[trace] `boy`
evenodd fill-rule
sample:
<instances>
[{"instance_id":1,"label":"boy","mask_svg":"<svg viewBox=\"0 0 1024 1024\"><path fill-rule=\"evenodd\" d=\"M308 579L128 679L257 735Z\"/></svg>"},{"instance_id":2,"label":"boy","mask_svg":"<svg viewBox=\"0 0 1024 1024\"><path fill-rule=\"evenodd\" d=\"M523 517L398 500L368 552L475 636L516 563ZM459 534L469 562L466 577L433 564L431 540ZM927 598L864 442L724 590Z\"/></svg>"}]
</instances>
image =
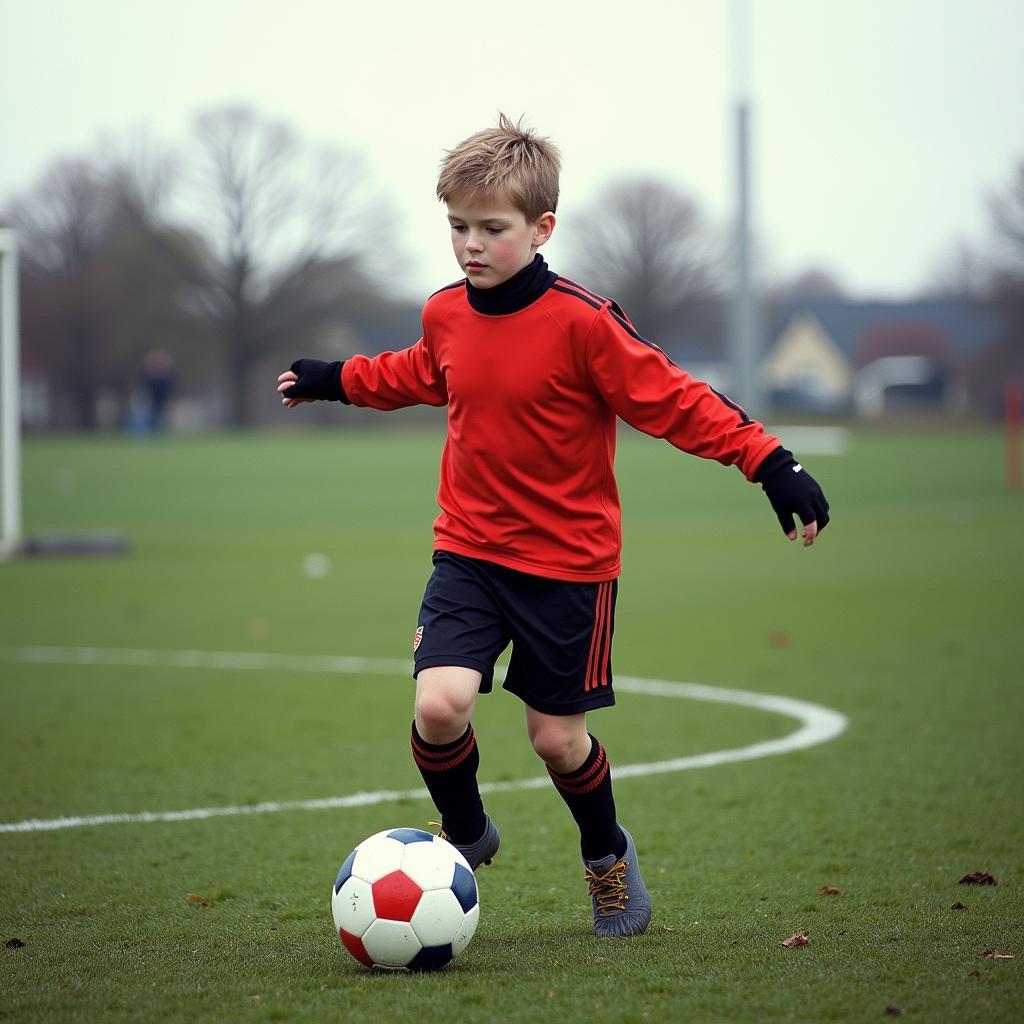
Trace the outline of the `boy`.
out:
<instances>
[{"instance_id":1,"label":"boy","mask_svg":"<svg viewBox=\"0 0 1024 1024\"><path fill-rule=\"evenodd\" d=\"M448 432L441 463L433 563L414 639L416 691L412 754L442 818L442 831L475 869L497 853L500 835L482 805L476 779L479 756L471 721L477 693L491 691L495 660L511 641L512 653L504 686L524 702L529 737L580 829L581 847L598 937L641 935L651 919L651 901L638 867L634 838L617 823L607 754L587 728L587 711L614 704L610 654L620 560L620 510L613 468L616 416L693 454L737 465L748 479L762 484L790 540L797 539L792 516L800 516L805 547L828 522L827 504L816 483L773 438L732 402L690 377L638 333L617 304L551 272L538 252L554 230L561 156L556 147L500 114L498 126L471 136L444 157L436 194L446 204L454 252L466 277L430 296L423 309L423 337L408 349L330 363L301 358L277 379L284 406L320 399L389 410L420 403L448 407Z\"/></svg>"}]
</instances>

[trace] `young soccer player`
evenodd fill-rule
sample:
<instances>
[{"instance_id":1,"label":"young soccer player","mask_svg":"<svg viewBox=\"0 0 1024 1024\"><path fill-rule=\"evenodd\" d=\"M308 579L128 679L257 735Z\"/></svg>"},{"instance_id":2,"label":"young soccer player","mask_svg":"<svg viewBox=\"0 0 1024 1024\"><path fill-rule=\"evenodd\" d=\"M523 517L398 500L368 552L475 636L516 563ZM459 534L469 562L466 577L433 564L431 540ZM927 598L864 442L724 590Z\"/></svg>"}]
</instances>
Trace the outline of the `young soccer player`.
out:
<instances>
[{"instance_id":1,"label":"young soccer player","mask_svg":"<svg viewBox=\"0 0 1024 1024\"><path fill-rule=\"evenodd\" d=\"M642 934L651 919L651 900L641 875L633 837L617 821L608 757L602 744L588 731L587 712L613 704L611 648L620 560L620 508L613 468L617 417L690 453L738 467L748 480L761 483L790 541L798 537L792 516L801 518L803 545L810 546L828 521L828 506L816 482L773 437L734 403L689 375L640 335L617 303L551 271L538 252L554 231L561 159L554 144L500 116L498 126L472 135L445 156L436 193L446 206L454 251L465 277L433 294L423 307L421 339L406 349L332 363L302 358L277 379L284 406L320 399L388 410L419 404L448 407L446 441L441 462L432 574L427 584L414 640L416 690L412 742L413 757L442 818L442 831L475 869L497 853L500 835L483 806L477 784L479 754L471 720L477 695L491 691L496 658L511 643L512 651L504 686L524 702L528 736L578 825L597 936L616 937Z\"/></svg>"}]
</instances>

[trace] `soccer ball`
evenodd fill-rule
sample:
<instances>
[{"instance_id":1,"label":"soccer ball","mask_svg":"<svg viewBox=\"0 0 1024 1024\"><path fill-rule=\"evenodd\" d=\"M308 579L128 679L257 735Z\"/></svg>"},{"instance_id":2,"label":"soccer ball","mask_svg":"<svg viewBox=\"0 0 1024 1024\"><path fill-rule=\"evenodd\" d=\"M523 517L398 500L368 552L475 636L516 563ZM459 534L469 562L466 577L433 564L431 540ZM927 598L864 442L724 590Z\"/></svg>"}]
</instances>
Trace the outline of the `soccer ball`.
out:
<instances>
[{"instance_id":1,"label":"soccer ball","mask_svg":"<svg viewBox=\"0 0 1024 1024\"><path fill-rule=\"evenodd\" d=\"M352 956L365 965L421 971L438 970L465 950L476 929L480 912L476 879L465 858L448 841L419 829L399 828L374 834L359 844L343 862L332 890L332 913L339 937Z\"/></svg>"}]
</instances>

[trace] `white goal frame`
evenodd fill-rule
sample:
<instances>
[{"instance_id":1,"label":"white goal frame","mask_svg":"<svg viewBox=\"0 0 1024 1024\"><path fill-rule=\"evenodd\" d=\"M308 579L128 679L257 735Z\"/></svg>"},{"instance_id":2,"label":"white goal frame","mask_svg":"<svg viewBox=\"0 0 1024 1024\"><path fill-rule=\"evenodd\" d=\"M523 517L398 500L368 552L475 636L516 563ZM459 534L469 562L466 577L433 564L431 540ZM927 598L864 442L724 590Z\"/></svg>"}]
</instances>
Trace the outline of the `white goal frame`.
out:
<instances>
[{"instance_id":1,"label":"white goal frame","mask_svg":"<svg viewBox=\"0 0 1024 1024\"><path fill-rule=\"evenodd\" d=\"M17 554L22 544L20 380L18 263L16 235L12 229L0 228L0 560L8 559Z\"/></svg>"}]
</instances>

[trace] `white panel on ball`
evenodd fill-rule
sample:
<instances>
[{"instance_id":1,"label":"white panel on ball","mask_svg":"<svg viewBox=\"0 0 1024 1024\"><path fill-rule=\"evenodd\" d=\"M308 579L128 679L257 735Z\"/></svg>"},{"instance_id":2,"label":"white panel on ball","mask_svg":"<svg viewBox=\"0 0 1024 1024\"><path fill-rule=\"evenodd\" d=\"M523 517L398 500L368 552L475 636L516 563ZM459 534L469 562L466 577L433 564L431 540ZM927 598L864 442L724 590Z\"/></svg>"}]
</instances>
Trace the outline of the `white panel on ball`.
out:
<instances>
[{"instance_id":1,"label":"white panel on ball","mask_svg":"<svg viewBox=\"0 0 1024 1024\"><path fill-rule=\"evenodd\" d=\"M449 888L425 891L411 919L412 926L423 945L428 946L445 945L452 941L452 936L461 930L461 922L465 914L458 900Z\"/></svg>"},{"instance_id":2,"label":"white panel on ball","mask_svg":"<svg viewBox=\"0 0 1024 1024\"><path fill-rule=\"evenodd\" d=\"M376 964L384 966L404 967L419 951L422 945L410 923L377 918L368 928L361 938L367 953Z\"/></svg>"},{"instance_id":3,"label":"white panel on ball","mask_svg":"<svg viewBox=\"0 0 1024 1024\"><path fill-rule=\"evenodd\" d=\"M454 875L454 857L441 856L442 852L447 854L448 850L443 850L439 841L434 843L415 843L407 846L402 866L404 873L425 890L447 888L451 886Z\"/></svg>"},{"instance_id":4,"label":"white panel on ball","mask_svg":"<svg viewBox=\"0 0 1024 1024\"><path fill-rule=\"evenodd\" d=\"M360 844L352 868L352 874L371 883L399 869L407 846L382 834L376 834Z\"/></svg>"},{"instance_id":5,"label":"white panel on ball","mask_svg":"<svg viewBox=\"0 0 1024 1024\"><path fill-rule=\"evenodd\" d=\"M332 910L336 929L344 928L350 934L361 937L375 918L375 914L371 884L359 878L351 877L344 883L340 891L332 896Z\"/></svg>"},{"instance_id":6,"label":"white panel on ball","mask_svg":"<svg viewBox=\"0 0 1024 1024\"><path fill-rule=\"evenodd\" d=\"M452 941L453 956L458 956L467 947L475 932L479 920L480 906L478 902L465 916L463 924L458 933Z\"/></svg>"}]
</instances>

